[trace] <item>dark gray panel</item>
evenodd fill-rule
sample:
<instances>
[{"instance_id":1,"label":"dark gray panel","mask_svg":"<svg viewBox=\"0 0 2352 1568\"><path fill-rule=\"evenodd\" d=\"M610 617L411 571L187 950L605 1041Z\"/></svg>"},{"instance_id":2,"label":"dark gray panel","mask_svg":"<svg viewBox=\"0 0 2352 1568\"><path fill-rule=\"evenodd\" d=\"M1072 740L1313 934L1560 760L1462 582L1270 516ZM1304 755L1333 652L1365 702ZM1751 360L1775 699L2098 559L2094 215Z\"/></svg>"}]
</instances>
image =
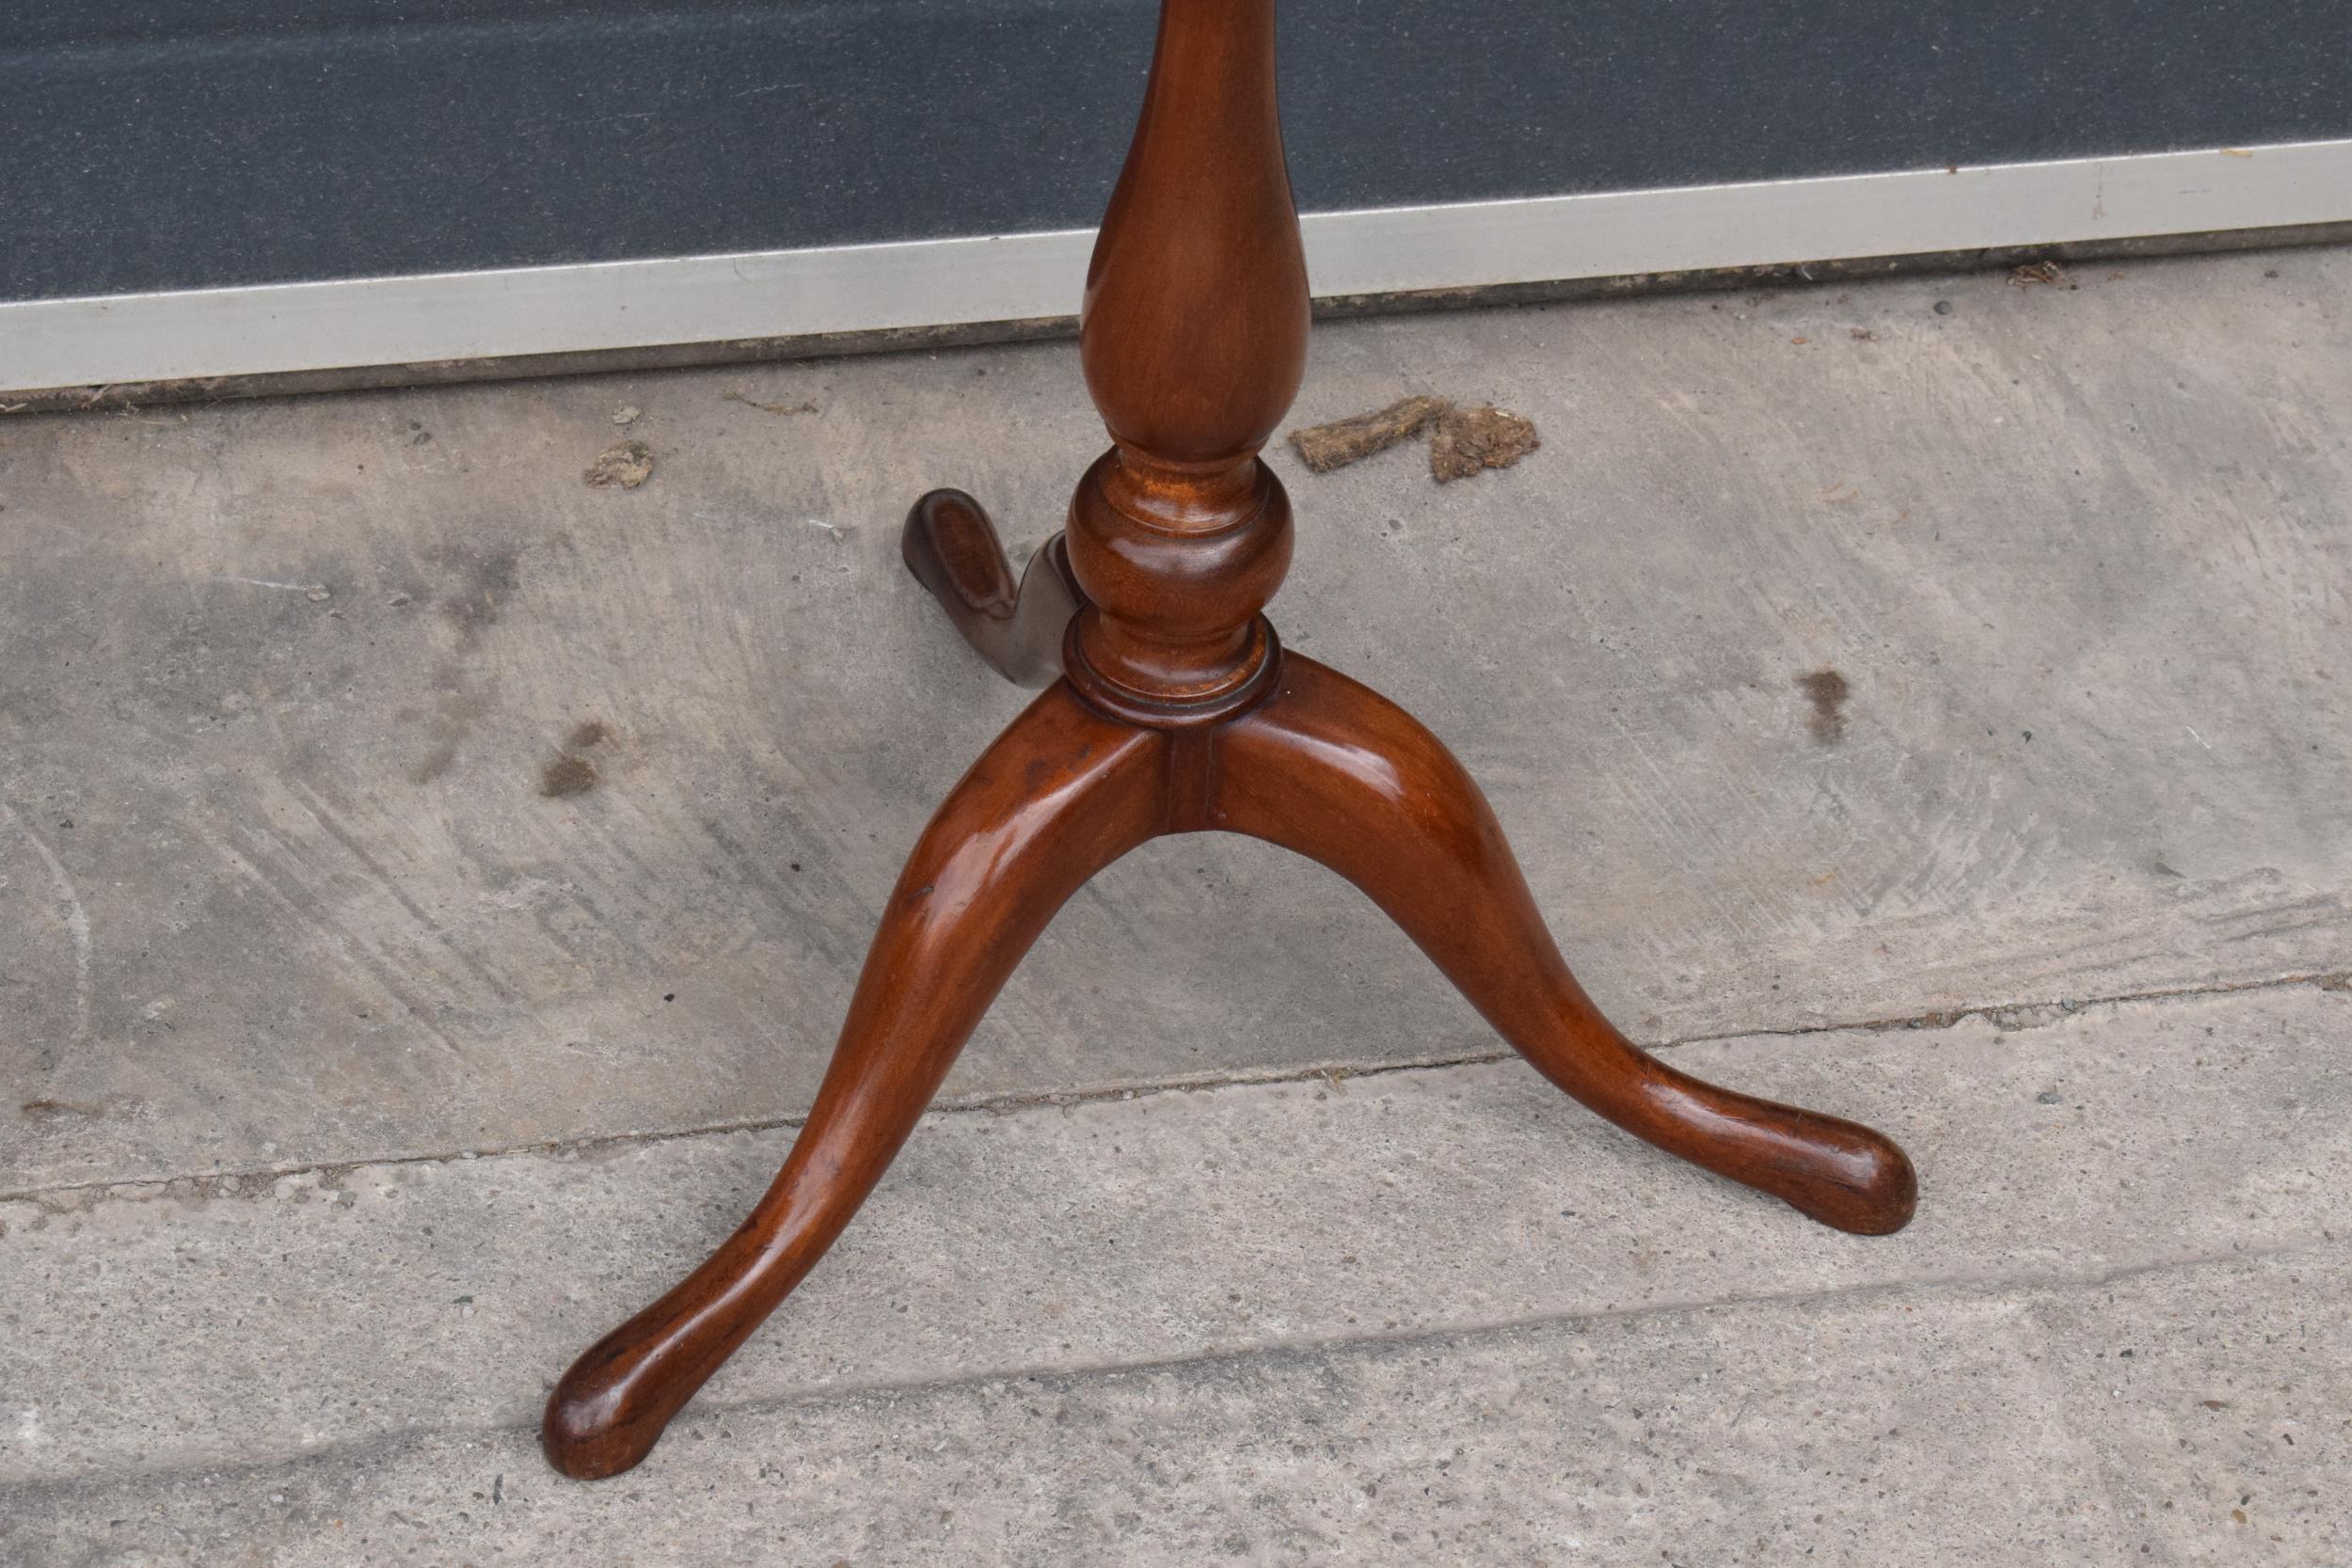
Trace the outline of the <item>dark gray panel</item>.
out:
<instances>
[{"instance_id":1,"label":"dark gray panel","mask_svg":"<svg viewBox=\"0 0 2352 1568\"><path fill-rule=\"evenodd\" d=\"M787 0L771 5L570 3L560 0L366 0L331 8L253 0L13 7L0 71L0 299L762 248L1082 225L1094 220L1115 173L1148 55L1151 0ZM2352 135L2352 33L2340 0L2007 0L1894 7L1878 0L1458 0L1429 6L1355 0L1285 0L1285 99L1299 199L1309 209L1466 199Z\"/></svg>"}]
</instances>

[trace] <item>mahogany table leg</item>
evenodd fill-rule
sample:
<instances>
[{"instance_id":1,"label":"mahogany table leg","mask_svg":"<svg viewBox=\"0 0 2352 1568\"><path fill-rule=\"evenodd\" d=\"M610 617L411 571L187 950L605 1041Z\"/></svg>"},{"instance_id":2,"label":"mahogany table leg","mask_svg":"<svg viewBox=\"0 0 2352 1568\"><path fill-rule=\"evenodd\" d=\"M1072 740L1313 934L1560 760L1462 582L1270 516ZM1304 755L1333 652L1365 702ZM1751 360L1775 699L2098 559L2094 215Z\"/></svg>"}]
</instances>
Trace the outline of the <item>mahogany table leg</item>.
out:
<instances>
[{"instance_id":1,"label":"mahogany table leg","mask_svg":"<svg viewBox=\"0 0 2352 1568\"><path fill-rule=\"evenodd\" d=\"M1480 790L1438 740L1402 709L1338 673L1295 655L1285 657L1278 690L1263 704L1217 732L1212 825L1272 841L1321 862L1360 887L1414 939L1502 1035L1562 1089L1619 1125L1671 1153L1784 1200L1814 1219L1843 1230L1878 1235L1900 1228L1914 1212L1916 1180L1907 1157L1886 1137L1845 1120L1752 1098L1688 1077L1636 1048L1597 1009L1572 976L1538 913L1514 857Z\"/></svg>"},{"instance_id":2,"label":"mahogany table leg","mask_svg":"<svg viewBox=\"0 0 2352 1568\"><path fill-rule=\"evenodd\" d=\"M977 499L960 490L945 488L926 493L912 508L902 530L901 555L910 571L941 604L964 638L992 668L1019 686L1043 687L1060 676L1064 632L1084 599L1068 563L1064 538L1058 532L1034 554L1017 583L993 522Z\"/></svg>"},{"instance_id":3,"label":"mahogany table leg","mask_svg":"<svg viewBox=\"0 0 2352 1568\"><path fill-rule=\"evenodd\" d=\"M581 1479L612 1475L638 1464L679 1408L825 1253L890 1164L995 992L1058 907L1095 872L1155 833L1164 822L1164 736L1097 715L1061 684L1041 696L985 753L944 803L912 855L882 916L826 1077L779 1176L749 1219L683 1282L584 1354L558 1384L546 1409L542 1446L556 1469Z\"/></svg>"}]
</instances>

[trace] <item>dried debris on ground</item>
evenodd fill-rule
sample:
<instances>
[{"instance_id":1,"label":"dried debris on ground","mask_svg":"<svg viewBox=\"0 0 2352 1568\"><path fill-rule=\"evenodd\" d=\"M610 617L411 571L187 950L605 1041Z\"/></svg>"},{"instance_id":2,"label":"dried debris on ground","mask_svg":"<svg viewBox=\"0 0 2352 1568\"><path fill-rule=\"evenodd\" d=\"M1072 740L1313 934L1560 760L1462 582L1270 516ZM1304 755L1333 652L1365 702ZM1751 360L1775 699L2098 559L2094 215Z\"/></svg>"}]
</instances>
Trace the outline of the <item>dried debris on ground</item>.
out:
<instances>
[{"instance_id":1,"label":"dried debris on ground","mask_svg":"<svg viewBox=\"0 0 2352 1568\"><path fill-rule=\"evenodd\" d=\"M1327 473L1385 450L1421 433L1426 426L1453 410L1450 401L1433 396L1409 396L1376 411L1291 432L1289 440L1310 471Z\"/></svg>"},{"instance_id":2,"label":"dried debris on ground","mask_svg":"<svg viewBox=\"0 0 2352 1568\"><path fill-rule=\"evenodd\" d=\"M2010 280L2014 287L2028 288L2036 285L2061 286L2074 290L2079 286L2069 279L2063 268L2055 261L2045 260L2041 261L2018 266L2012 270Z\"/></svg>"},{"instance_id":3,"label":"dried debris on ground","mask_svg":"<svg viewBox=\"0 0 2352 1568\"><path fill-rule=\"evenodd\" d=\"M1541 446L1534 422L1488 404L1462 410L1441 397L1420 395L1405 398L1381 409L1292 432L1289 440L1310 471L1323 474L1360 460L1425 432L1431 433L1430 471L1438 483L1448 483L1491 467L1508 467Z\"/></svg>"},{"instance_id":4,"label":"dried debris on ground","mask_svg":"<svg viewBox=\"0 0 2352 1568\"><path fill-rule=\"evenodd\" d=\"M651 475L654 466L653 453L643 441L629 441L608 448L584 471L585 483L593 487L618 486L625 489L633 489L643 484Z\"/></svg>"},{"instance_id":5,"label":"dried debris on ground","mask_svg":"<svg viewBox=\"0 0 2352 1568\"><path fill-rule=\"evenodd\" d=\"M773 402L765 402L755 399L740 388L724 389L721 394L722 400L736 403L769 413L786 416L818 413L818 406L812 401L789 404Z\"/></svg>"},{"instance_id":6,"label":"dried debris on ground","mask_svg":"<svg viewBox=\"0 0 2352 1568\"><path fill-rule=\"evenodd\" d=\"M1540 439L1533 421L1489 405L1475 408L1452 410L1438 420L1430 450L1430 467L1433 477L1440 483L1465 478L1486 469L1511 467L1540 446Z\"/></svg>"}]
</instances>

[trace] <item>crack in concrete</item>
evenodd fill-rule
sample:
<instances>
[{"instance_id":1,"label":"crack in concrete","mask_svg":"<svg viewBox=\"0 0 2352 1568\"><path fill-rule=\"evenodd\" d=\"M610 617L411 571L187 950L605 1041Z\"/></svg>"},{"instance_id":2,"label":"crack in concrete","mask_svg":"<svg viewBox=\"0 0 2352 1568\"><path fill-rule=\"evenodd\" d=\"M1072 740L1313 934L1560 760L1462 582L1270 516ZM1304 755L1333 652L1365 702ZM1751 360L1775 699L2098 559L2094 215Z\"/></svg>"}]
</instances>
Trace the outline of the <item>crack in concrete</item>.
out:
<instances>
[{"instance_id":1,"label":"crack in concrete","mask_svg":"<svg viewBox=\"0 0 2352 1568\"><path fill-rule=\"evenodd\" d=\"M2325 991L2352 991L2352 970L2306 973L2266 979L2154 989L2107 995L2050 1001L1976 1005L1888 1018L1771 1028L1743 1029L1686 1037L1655 1049L1707 1042L1750 1038L1796 1037L1816 1034L1844 1032L1870 1033L1948 1028L1972 1019L1983 1019L2006 1033L2041 1027L2096 1006L2232 996L2309 987Z\"/></svg>"},{"instance_id":2,"label":"crack in concrete","mask_svg":"<svg viewBox=\"0 0 2352 1568\"><path fill-rule=\"evenodd\" d=\"M54 1215L86 1212L100 1202L265 1196L279 1180L314 1177L319 1187L333 1191L358 1171L391 1166L449 1164L519 1156L564 1156L688 1139L790 1129L805 1123L803 1114L527 1142L484 1149L428 1152L0 1191L0 1203L29 1204ZM1693 1035L1644 1047L1653 1052L1733 1040L1798 1038L1823 1034L1943 1030L1980 1018L2005 1032L2042 1027L2095 1007L2198 1000L2302 989L2352 993L2352 969L2236 982L2159 989L2057 1001L1985 1004L1903 1016ZM1517 1056L1507 1048L1370 1062L1328 1062L1252 1071L1218 1071L1065 1089L976 1095L936 1101L925 1116L996 1115L1222 1089L1322 1083L1343 1094L1349 1081L1498 1063Z\"/></svg>"},{"instance_id":3,"label":"crack in concrete","mask_svg":"<svg viewBox=\"0 0 2352 1568\"><path fill-rule=\"evenodd\" d=\"M1273 1338L1250 1345L1208 1346L1194 1352L1137 1359L1078 1360L941 1377L886 1380L707 1404L709 1415L763 1410L815 1401L877 1399L1006 1381L1140 1375L1248 1360L1298 1361L1359 1347L1401 1348L1430 1346L1554 1327L1689 1316L1724 1309L1867 1301L1911 1294L1960 1298L2096 1291L2169 1273L2251 1263L2315 1252L2344 1244L2331 1228L2318 1235L2265 1247L2145 1259L2081 1275L2052 1272L2008 1275L1964 1272L1861 1284L1689 1298L1487 1319L1470 1319L1420 1328Z\"/></svg>"},{"instance_id":4,"label":"crack in concrete","mask_svg":"<svg viewBox=\"0 0 2352 1568\"><path fill-rule=\"evenodd\" d=\"M894 1403L907 1397L1020 1382L1071 1385L1089 1379L1126 1379L1259 1362L1294 1365L1334 1354L1434 1348L1548 1329L1682 1317L1731 1308L1763 1308L1890 1299L1907 1295L1960 1300L2090 1291L2169 1273L2249 1265L2344 1245L2332 1228L2316 1237L2256 1249L2148 1259L2079 1275L2031 1272L2013 1275L1960 1274L1863 1284L1694 1298L1452 1323L1422 1328L1274 1338L1251 1345L1213 1345L1180 1354L1128 1359L1109 1358L990 1368L959 1374L813 1386L730 1402L702 1394L678 1418L678 1427L816 1403ZM87 1488L95 1479L151 1483L193 1475L226 1478L399 1449L425 1439L485 1441L537 1431L536 1407L520 1419L447 1426L414 1424L225 1465L193 1455L144 1466L0 1483L0 1497L35 1497L54 1490Z\"/></svg>"}]
</instances>

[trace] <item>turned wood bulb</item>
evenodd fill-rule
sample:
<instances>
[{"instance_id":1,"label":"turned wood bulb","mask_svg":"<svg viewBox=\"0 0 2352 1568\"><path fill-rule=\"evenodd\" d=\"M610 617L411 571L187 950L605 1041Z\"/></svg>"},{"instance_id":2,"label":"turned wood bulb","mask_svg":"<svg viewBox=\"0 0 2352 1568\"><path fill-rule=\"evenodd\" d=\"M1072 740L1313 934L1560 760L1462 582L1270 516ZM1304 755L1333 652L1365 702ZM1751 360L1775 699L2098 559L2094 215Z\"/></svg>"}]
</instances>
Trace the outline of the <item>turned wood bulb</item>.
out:
<instances>
[{"instance_id":1,"label":"turned wood bulb","mask_svg":"<svg viewBox=\"0 0 2352 1568\"><path fill-rule=\"evenodd\" d=\"M1277 97L1274 0L1168 0L1136 135L1091 257L1082 318L1081 356L1090 392L1116 441L1156 466L1195 472L1232 467L1257 452L1279 423L1302 379L1309 323L1308 280L1280 137Z\"/></svg>"}]
</instances>

